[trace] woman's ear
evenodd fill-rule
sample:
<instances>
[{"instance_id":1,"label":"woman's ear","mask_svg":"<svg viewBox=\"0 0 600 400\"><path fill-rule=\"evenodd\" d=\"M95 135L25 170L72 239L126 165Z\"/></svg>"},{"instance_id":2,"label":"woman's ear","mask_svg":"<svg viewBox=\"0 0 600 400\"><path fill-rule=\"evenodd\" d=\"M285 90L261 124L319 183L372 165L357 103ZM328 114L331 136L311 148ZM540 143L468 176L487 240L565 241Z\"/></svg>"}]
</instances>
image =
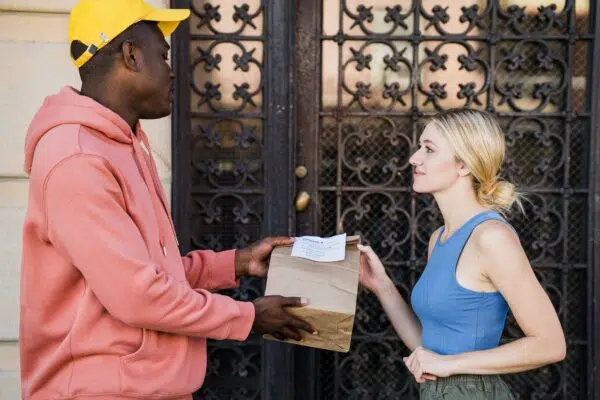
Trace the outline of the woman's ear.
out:
<instances>
[{"instance_id":1,"label":"woman's ear","mask_svg":"<svg viewBox=\"0 0 600 400\"><path fill-rule=\"evenodd\" d=\"M464 177L471 175L471 171L466 167L462 161L458 161L457 164L458 168L458 172L459 176Z\"/></svg>"}]
</instances>

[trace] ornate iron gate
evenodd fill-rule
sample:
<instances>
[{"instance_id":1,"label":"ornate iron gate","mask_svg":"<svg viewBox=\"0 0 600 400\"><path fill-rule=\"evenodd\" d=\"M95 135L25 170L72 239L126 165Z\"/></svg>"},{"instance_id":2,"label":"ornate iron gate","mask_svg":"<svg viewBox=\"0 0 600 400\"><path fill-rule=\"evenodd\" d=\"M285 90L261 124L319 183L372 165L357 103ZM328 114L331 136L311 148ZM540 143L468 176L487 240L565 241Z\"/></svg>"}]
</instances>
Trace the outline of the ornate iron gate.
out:
<instances>
[{"instance_id":1,"label":"ornate iron gate","mask_svg":"<svg viewBox=\"0 0 600 400\"><path fill-rule=\"evenodd\" d=\"M441 222L431 198L411 193L408 157L415 148L421 119L443 108L471 107L489 110L499 117L509 141L506 174L528 192L527 215L513 220L538 277L557 309L569 342L566 361L535 371L506 377L519 398L591 398L599 394L597 330L595 298L600 281L595 272L598 207L598 97L594 90L598 83L600 48L596 2L500 0L454 0L450 2L422 0L307 0L287 1L173 0L174 6L192 8L190 24L175 35L173 46L178 80L173 147L174 172L173 209L183 249L208 248L217 250L243 246L267 234L313 234L358 233L377 250L402 293L407 297L424 266L428 236ZM195 397L211 399L417 399L417 388L401 361L407 351L397 338L374 296L360 293L352 350L348 355L264 342L254 335L247 343L211 342L206 385ZM229 293L239 299L252 299L261 294L262 282L243 279L241 288ZM504 335L506 341L522 335L511 318ZM293 205L296 194L310 198L308 209L297 211ZM293 176L298 165L308 173Z\"/></svg>"}]
</instances>

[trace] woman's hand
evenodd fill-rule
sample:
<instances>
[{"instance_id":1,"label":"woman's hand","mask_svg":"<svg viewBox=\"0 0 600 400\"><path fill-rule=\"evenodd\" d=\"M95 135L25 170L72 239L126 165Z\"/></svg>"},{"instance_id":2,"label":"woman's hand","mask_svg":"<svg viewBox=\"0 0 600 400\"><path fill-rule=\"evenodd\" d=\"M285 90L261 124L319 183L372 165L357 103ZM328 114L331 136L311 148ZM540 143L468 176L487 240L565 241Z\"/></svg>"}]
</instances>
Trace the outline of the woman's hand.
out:
<instances>
[{"instance_id":1,"label":"woman's hand","mask_svg":"<svg viewBox=\"0 0 600 400\"><path fill-rule=\"evenodd\" d=\"M408 369L414 376L418 383L422 383L429 379L435 380L438 377L447 377L453 374L452 370L454 357L452 356L446 356L437 354L420 346L414 350L410 356L403 359Z\"/></svg>"},{"instance_id":2,"label":"woman's hand","mask_svg":"<svg viewBox=\"0 0 600 400\"><path fill-rule=\"evenodd\" d=\"M360 250L361 254L359 278L359 283L366 288L377 295L379 295L380 291L387 285L392 283L391 280L387 274L384 267L379 258L369 246L358 245L358 249Z\"/></svg>"}]
</instances>

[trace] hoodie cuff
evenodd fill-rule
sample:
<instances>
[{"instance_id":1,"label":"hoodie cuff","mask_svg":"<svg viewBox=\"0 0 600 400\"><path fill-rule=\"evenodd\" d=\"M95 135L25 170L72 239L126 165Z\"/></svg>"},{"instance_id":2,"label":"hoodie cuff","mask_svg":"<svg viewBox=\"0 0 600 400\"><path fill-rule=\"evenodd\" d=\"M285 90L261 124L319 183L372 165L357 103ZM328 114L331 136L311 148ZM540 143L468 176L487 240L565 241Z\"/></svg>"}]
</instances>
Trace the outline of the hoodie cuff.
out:
<instances>
[{"instance_id":1,"label":"hoodie cuff","mask_svg":"<svg viewBox=\"0 0 600 400\"><path fill-rule=\"evenodd\" d=\"M214 254L215 260L214 264L211 268L210 275L210 281L211 287L222 289L237 288L239 285L239 279L236 279L235 270L235 250L228 250L226 251L218 252Z\"/></svg>"},{"instance_id":2,"label":"hoodie cuff","mask_svg":"<svg viewBox=\"0 0 600 400\"><path fill-rule=\"evenodd\" d=\"M247 339L251 331L255 318L255 310L253 302L236 302L237 305L241 314L237 319L231 322L231 329L229 339L234 340L243 341Z\"/></svg>"}]
</instances>

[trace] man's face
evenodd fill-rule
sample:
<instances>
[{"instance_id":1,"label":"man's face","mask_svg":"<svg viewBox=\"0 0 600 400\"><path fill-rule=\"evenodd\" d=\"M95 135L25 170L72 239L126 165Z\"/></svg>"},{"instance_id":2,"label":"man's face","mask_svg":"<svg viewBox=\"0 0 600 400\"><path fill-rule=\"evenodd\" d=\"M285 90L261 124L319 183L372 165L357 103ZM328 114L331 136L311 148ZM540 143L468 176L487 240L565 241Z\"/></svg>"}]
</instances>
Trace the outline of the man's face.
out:
<instances>
[{"instance_id":1,"label":"man's face","mask_svg":"<svg viewBox=\"0 0 600 400\"><path fill-rule=\"evenodd\" d=\"M168 62L170 48L158 26L154 25L146 24L141 28L148 31L144 34L145 38L140 51L142 59L140 70L136 74L135 82L136 96L137 98L135 106L141 119L155 119L164 117L170 114L173 99L174 79L171 67Z\"/></svg>"}]
</instances>

